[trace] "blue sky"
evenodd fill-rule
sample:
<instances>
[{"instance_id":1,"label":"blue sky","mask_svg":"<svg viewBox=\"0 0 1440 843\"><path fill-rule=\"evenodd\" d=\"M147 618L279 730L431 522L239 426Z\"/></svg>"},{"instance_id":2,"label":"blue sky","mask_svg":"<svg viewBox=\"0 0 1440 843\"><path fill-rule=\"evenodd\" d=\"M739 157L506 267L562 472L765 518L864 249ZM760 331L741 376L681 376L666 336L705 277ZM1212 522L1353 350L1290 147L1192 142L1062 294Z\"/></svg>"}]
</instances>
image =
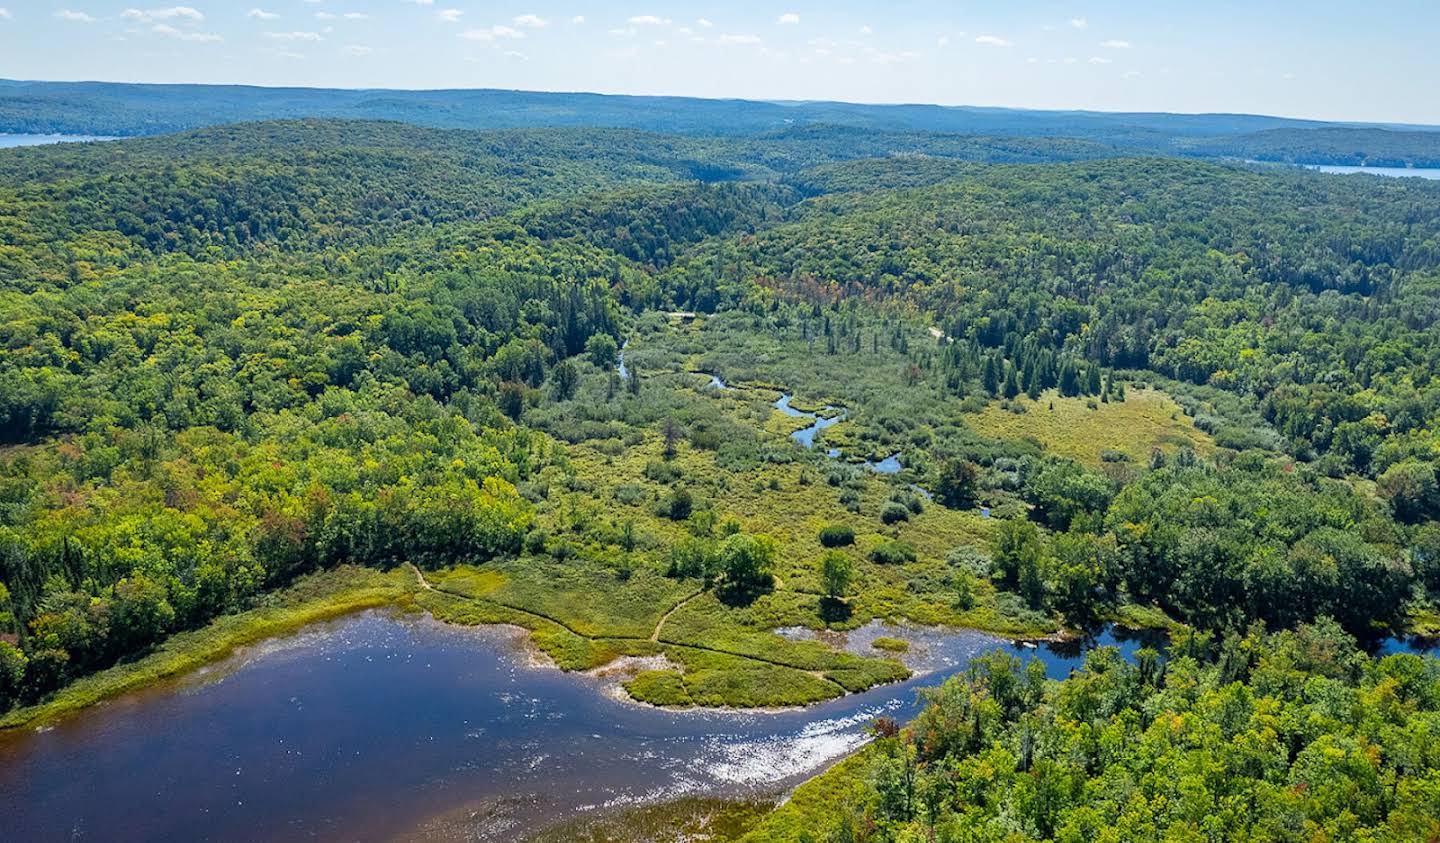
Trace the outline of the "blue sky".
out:
<instances>
[{"instance_id":1,"label":"blue sky","mask_svg":"<svg viewBox=\"0 0 1440 843\"><path fill-rule=\"evenodd\" d=\"M183 5L105 0L0 0L0 77L406 88L485 87L774 99L822 99L1116 110L1237 111L1332 119L1440 123L1440 2L1425 0L1234 2L1230 0L1004 0L1000 2L713 2L497 2L474 0L183 0Z\"/></svg>"}]
</instances>

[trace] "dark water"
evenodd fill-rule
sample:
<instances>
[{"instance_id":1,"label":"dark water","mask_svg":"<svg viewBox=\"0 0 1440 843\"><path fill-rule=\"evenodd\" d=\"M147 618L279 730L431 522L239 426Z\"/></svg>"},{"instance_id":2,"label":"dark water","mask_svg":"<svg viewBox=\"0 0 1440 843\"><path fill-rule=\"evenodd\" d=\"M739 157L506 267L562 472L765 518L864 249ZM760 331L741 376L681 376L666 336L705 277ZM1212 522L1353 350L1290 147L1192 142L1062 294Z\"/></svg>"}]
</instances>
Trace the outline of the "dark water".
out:
<instances>
[{"instance_id":1,"label":"dark water","mask_svg":"<svg viewBox=\"0 0 1440 843\"><path fill-rule=\"evenodd\" d=\"M24 134L0 133L0 148L8 148L64 143L115 140L111 137L76 135L46 134Z\"/></svg>"},{"instance_id":2,"label":"dark water","mask_svg":"<svg viewBox=\"0 0 1440 843\"><path fill-rule=\"evenodd\" d=\"M548 822L594 811L690 796L776 795L864 743L863 726L881 714L904 720L918 712L916 690L954 673L976 654L1000 648L1045 661L1052 676L1061 677L1082 661L1081 649L1027 648L974 632L911 631L917 667L932 671L915 679L801 710L766 713L661 711L617 701L592 677L527 666L511 629L469 630L374 612L350 617L236 658L180 683L132 694L41 731L0 736L0 839L22 841L95 840L383 840L400 838L511 840ZM874 624L851 635L852 649L893 630ZM1116 644L1129 654L1142 645L1106 634L1090 644Z\"/></svg>"}]
</instances>

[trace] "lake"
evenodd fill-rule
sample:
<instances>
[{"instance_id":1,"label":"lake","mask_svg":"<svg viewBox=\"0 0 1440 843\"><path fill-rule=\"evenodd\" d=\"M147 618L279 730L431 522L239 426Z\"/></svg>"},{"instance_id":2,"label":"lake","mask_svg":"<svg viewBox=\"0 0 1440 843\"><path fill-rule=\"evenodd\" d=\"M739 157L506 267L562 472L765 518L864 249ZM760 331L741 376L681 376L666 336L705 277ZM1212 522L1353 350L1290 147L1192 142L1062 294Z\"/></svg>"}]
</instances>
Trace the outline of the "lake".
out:
<instances>
[{"instance_id":1,"label":"lake","mask_svg":"<svg viewBox=\"0 0 1440 843\"><path fill-rule=\"evenodd\" d=\"M805 709L775 712L665 711L620 701L598 679L533 665L520 632L510 628L465 629L419 618L368 611L250 650L183 680L121 697L41 731L0 735L0 810L7 840L384 840L415 836L445 840L510 840L551 821L690 796L736 797L776 796L865 743L864 726L880 714L907 720L919 710L916 691L960 670L975 655L999 648L1044 661L1051 676L1062 677L1083 660L1082 645L1017 645L979 632L910 630L917 665L931 673ZM852 649L895 630L874 623L849 637ZM1106 633L1093 643L1117 644L1129 655L1142 645Z\"/></svg>"},{"instance_id":2,"label":"lake","mask_svg":"<svg viewBox=\"0 0 1440 843\"><path fill-rule=\"evenodd\" d=\"M1306 168L1326 173L1346 175L1353 174L1365 174L1390 177L1412 177L1435 180L1440 180L1440 168L1415 168L1369 167L1332 165L1305 165Z\"/></svg>"},{"instance_id":3,"label":"lake","mask_svg":"<svg viewBox=\"0 0 1440 843\"><path fill-rule=\"evenodd\" d=\"M26 134L0 133L0 148L8 148L66 143L116 140L112 137L77 135L49 134Z\"/></svg>"}]
</instances>

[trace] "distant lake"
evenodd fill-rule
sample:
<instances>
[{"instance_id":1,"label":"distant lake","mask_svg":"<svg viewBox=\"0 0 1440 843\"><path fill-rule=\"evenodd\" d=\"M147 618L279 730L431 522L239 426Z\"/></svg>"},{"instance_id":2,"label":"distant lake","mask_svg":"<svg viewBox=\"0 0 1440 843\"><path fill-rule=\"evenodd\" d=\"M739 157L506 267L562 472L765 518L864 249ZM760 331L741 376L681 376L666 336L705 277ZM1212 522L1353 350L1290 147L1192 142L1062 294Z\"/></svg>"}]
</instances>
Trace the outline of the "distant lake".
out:
<instances>
[{"instance_id":1,"label":"distant lake","mask_svg":"<svg viewBox=\"0 0 1440 843\"><path fill-rule=\"evenodd\" d=\"M1417 168L1371 167L1332 165L1305 165L1306 168L1326 173L1346 175L1353 174L1364 174L1391 177L1413 177L1434 180L1440 180L1440 168Z\"/></svg>"},{"instance_id":2,"label":"distant lake","mask_svg":"<svg viewBox=\"0 0 1440 843\"><path fill-rule=\"evenodd\" d=\"M114 137L79 135L49 134L22 134L0 133L0 148L7 148L65 143L114 140Z\"/></svg>"}]
</instances>

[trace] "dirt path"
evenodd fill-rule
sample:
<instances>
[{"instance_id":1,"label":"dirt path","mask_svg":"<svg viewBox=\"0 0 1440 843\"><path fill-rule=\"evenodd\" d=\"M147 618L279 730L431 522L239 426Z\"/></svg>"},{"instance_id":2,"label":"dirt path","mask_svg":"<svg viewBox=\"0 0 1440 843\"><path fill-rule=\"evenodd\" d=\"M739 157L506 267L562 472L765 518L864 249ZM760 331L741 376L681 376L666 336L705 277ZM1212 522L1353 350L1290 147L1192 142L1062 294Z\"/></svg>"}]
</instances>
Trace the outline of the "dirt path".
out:
<instances>
[{"instance_id":1,"label":"dirt path","mask_svg":"<svg viewBox=\"0 0 1440 843\"><path fill-rule=\"evenodd\" d=\"M661 630L664 625L674 613L706 592L702 589L683 599L669 609L658 621L650 637L650 642L658 642Z\"/></svg>"},{"instance_id":2,"label":"dirt path","mask_svg":"<svg viewBox=\"0 0 1440 843\"><path fill-rule=\"evenodd\" d=\"M644 640L637 637L625 636L592 636L578 631L559 619L530 610L495 601L463 594L436 587L429 583L419 568L412 563L407 563L415 574L418 584L422 589L473 602L488 603L555 624L575 635L590 641L629 641ZM837 682L824 675L824 671L807 669L783 662L751 654L735 652L707 646L674 642L663 642L665 646L709 652L776 666L804 673L834 686L844 695L851 693ZM678 602L667 611L658 621L648 640L653 643L660 643L660 635L663 627L674 613L706 593L703 588Z\"/></svg>"}]
</instances>

